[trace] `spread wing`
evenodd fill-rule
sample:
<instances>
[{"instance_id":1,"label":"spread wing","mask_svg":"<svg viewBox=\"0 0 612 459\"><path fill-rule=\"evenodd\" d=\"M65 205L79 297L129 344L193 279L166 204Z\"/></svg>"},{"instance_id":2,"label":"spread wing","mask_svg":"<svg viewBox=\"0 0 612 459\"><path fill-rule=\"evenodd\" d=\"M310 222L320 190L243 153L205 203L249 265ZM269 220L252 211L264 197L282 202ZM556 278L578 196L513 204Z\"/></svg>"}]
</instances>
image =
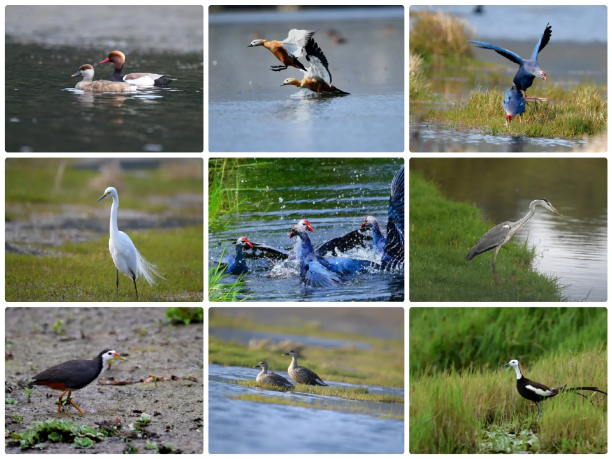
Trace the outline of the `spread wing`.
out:
<instances>
[{"instance_id":1,"label":"spread wing","mask_svg":"<svg viewBox=\"0 0 612 459\"><path fill-rule=\"evenodd\" d=\"M309 39L305 47L306 55L306 59L311 63L306 74L310 77L318 77L323 79L327 84L331 85L332 81L332 76L329 70L327 58L317 44L313 39Z\"/></svg>"},{"instance_id":2,"label":"spread wing","mask_svg":"<svg viewBox=\"0 0 612 459\"><path fill-rule=\"evenodd\" d=\"M546 28L535 47L533 52L531 56L531 60L537 60L538 55L544 48L550 40L552 33L552 28L548 23Z\"/></svg>"}]
</instances>

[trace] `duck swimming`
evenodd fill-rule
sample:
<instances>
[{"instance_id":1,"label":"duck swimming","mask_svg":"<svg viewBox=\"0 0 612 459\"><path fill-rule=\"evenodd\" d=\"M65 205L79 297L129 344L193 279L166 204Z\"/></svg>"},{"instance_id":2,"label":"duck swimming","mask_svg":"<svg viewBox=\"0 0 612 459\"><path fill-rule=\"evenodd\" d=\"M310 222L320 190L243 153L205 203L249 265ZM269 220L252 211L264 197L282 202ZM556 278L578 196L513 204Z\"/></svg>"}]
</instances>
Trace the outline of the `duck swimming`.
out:
<instances>
[{"instance_id":1,"label":"duck swimming","mask_svg":"<svg viewBox=\"0 0 612 459\"><path fill-rule=\"evenodd\" d=\"M77 83L76 88L77 89L85 91L98 92L135 92L138 90L135 86L125 83L106 81L92 81L94 76L94 68L88 64L80 66L79 70L71 77L83 76L83 80Z\"/></svg>"},{"instance_id":2,"label":"duck swimming","mask_svg":"<svg viewBox=\"0 0 612 459\"><path fill-rule=\"evenodd\" d=\"M332 77L329 68L327 59L319 47L314 40L310 39L305 47L306 58L310 63L310 68L301 70L306 74L304 80L298 80L294 78L286 78L281 86L289 85L293 85L301 88L308 89L319 94L324 93L330 93L340 95L349 95L349 93L340 90L332 85Z\"/></svg>"},{"instance_id":3,"label":"duck swimming","mask_svg":"<svg viewBox=\"0 0 612 459\"><path fill-rule=\"evenodd\" d=\"M316 31L309 31L305 30L291 29L286 39L282 41L269 41L261 39L253 40L248 47L263 46L268 49L282 62L283 66L271 66L271 71L279 71L284 70L291 66L306 71L306 69L298 59L306 54L304 48Z\"/></svg>"},{"instance_id":4,"label":"duck swimming","mask_svg":"<svg viewBox=\"0 0 612 459\"><path fill-rule=\"evenodd\" d=\"M125 55L120 51L112 51L105 60L101 61L99 64L111 62L114 64L114 72L111 76L110 81L125 82L137 86L153 86L164 87L170 84L173 80L163 75L150 73L131 73L127 75L123 76L123 68L125 61Z\"/></svg>"}]
</instances>

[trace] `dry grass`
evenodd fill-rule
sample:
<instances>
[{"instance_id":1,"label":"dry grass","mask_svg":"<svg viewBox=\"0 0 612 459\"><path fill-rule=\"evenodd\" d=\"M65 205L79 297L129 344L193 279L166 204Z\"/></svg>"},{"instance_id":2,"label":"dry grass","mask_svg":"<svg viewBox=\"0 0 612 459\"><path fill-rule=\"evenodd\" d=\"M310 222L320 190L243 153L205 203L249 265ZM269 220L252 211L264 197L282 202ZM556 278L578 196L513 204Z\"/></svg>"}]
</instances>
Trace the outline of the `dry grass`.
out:
<instances>
[{"instance_id":1,"label":"dry grass","mask_svg":"<svg viewBox=\"0 0 612 459\"><path fill-rule=\"evenodd\" d=\"M409 53L409 96L411 100L423 100L431 97L429 91L429 85L427 77L424 75L423 60L420 55Z\"/></svg>"},{"instance_id":2,"label":"dry grass","mask_svg":"<svg viewBox=\"0 0 612 459\"><path fill-rule=\"evenodd\" d=\"M421 55L426 62L430 62L436 56L442 56L451 61L458 61L465 58L473 58L473 52L472 45L467 42L475 37L473 28L452 16L443 12L417 11L409 14L418 19L410 31L410 53Z\"/></svg>"}]
</instances>

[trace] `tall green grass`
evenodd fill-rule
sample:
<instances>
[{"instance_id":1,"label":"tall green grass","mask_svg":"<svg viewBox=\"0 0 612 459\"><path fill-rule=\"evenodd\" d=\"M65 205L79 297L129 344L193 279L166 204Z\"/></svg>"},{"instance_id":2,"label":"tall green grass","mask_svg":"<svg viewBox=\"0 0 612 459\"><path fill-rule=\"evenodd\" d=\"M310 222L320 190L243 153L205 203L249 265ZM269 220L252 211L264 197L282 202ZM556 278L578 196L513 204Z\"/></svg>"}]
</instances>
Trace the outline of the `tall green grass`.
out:
<instances>
[{"instance_id":1,"label":"tall green grass","mask_svg":"<svg viewBox=\"0 0 612 459\"><path fill-rule=\"evenodd\" d=\"M468 262L465 258L470 249L495 223L483 220L479 209L475 206L450 201L443 197L434 184L411 172L410 177L410 226L409 230L410 250L410 301L560 301L564 299L556 278L531 271L531 264L536 252L527 249L527 243L520 245L511 241L501 248L496 265L497 277L493 279L491 264L492 252L486 253Z\"/></svg>"},{"instance_id":2,"label":"tall green grass","mask_svg":"<svg viewBox=\"0 0 612 459\"><path fill-rule=\"evenodd\" d=\"M410 373L417 375L424 372L443 371L450 368L461 369L471 366L494 367L515 358L527 366L552 351L580 353L607 342L607 308L424 308L412 307L409 312L410 342Z\"/></svg>"},{"instance_id":3,"label":"tall green grass","mask_svg":"<svg viewBox=\"0 0 612 459\"><path fill-rule=\"evenodd\" d=\"M424 454L498 452L487 446L491 433L518 439L535 435L540 441L533 444L518 441L513 444L513 452L566 453L605 453L607 449L607 396L598 393L584 392L589 400L570 392L563 393L552 399L542 402L543 415L536 423L537 409L533 403L521 397L516 390L516 377L514 371L506 367L505 371L496 366L488 368L472 366L463 369L460 373L454 370L433 373L425 372L420 376L410 376L410 452ZM567 383L568 387L595 386L605 390L607 386L607 352L602 346L580 354L554 353L543 357L529 366L521 364L523 373L531 379L552 387L558 387Z\"/></svg>"}]
</instances>

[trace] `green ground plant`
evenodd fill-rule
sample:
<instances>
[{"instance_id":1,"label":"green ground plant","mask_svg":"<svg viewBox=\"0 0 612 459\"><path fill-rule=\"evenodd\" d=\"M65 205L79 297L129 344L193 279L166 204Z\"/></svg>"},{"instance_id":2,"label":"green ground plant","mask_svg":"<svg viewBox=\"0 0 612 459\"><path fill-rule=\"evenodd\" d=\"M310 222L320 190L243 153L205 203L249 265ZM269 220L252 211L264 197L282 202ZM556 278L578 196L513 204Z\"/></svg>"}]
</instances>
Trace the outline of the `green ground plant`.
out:
<instances>
[{"instance_id":1,"label":"green ground plant","mask_svg":"<svg viewBox=\"0 0 612 459\"><path fill-rule=\"evenodd\" d=\"M119 295L116 297L116 269L108 249L108 235L94 241L66 244L54 249L54 256L38 256L7 253L5 257L6 281L6 301L132 301L136 300L132 281L120 273ZM142 255L158 267L165 280L161 280L154 286L149 286L142 278L138 282L140 301L203 301L203 225L160 231L130 231L130 237Z\"/></svg>"},{"instance_id":2,"label":"green ground plant","mask_svg":"<svg viewBox=\"0 0 612 459\"><path fill-rule=\"evenodd\" d=\"M510 452L555 453L605 453L607 449L607 397L600 393L585 392L589 400L569 392L543 402L543 415L536 423L537 409L533 403L521 397L516 390L516 376L510 368L503 371L499 366L489 368L470 366L460 370L440 368L435 372L425 372L418 376L410 376L410 453L451 454ZM580 354L564 352L551 353L542 357L529 366L522 365L522 371L530 378L553 388L566 384L570 387L588 386L607 387L607 353L603 345ZM502 442L505 446L500 449L499 442L490 442L494 434L498 437L515 440ZM520 438L530 438L530 441L515 441ZM518 357L511 353L506 360ZM535 435L538 441L531 441Z\"/></svg>"},{"instance_id":3,"label":"green ground plant","mask_svg":"<svg viewBox=\"0 0 612 459\"><path fill-rule=\"evenodd\" d=\"M557 278L532 271L531 264L536 252L527 248L527 243L521 245L512 241L505 244L500 251L496 264L497 276L493 277L491 268L492 252L481 255L468 263L465 258L470 249L495 223L483 220L479 209L474 206L450 201L443 197L435 185L415 173L410 173L410 226L409 230L410 250L410 301L560 301L564 300Z\"/></svg>"},{"instance_id":4,"label":"green ground plant","mask_svg":"<svg viewBox=\"0 0 612 459\"><path fill-rule=\"evenodd\" d=\"M429 109L423 116L427 119L450 123L451 127L479 129L491 134L511 134L532 137L549 137L578 138L599 135L607 131L607 101L604 88L593 85L584 84L565 90L559 86L546 86L538 92L538 96L548 98L549 102L529 102L521 124L516 116L507 129L506 124L505 112L502 107L502 102L506 88L472 92L469 99L448 110Z\"/></svg>"}]
</instances>

